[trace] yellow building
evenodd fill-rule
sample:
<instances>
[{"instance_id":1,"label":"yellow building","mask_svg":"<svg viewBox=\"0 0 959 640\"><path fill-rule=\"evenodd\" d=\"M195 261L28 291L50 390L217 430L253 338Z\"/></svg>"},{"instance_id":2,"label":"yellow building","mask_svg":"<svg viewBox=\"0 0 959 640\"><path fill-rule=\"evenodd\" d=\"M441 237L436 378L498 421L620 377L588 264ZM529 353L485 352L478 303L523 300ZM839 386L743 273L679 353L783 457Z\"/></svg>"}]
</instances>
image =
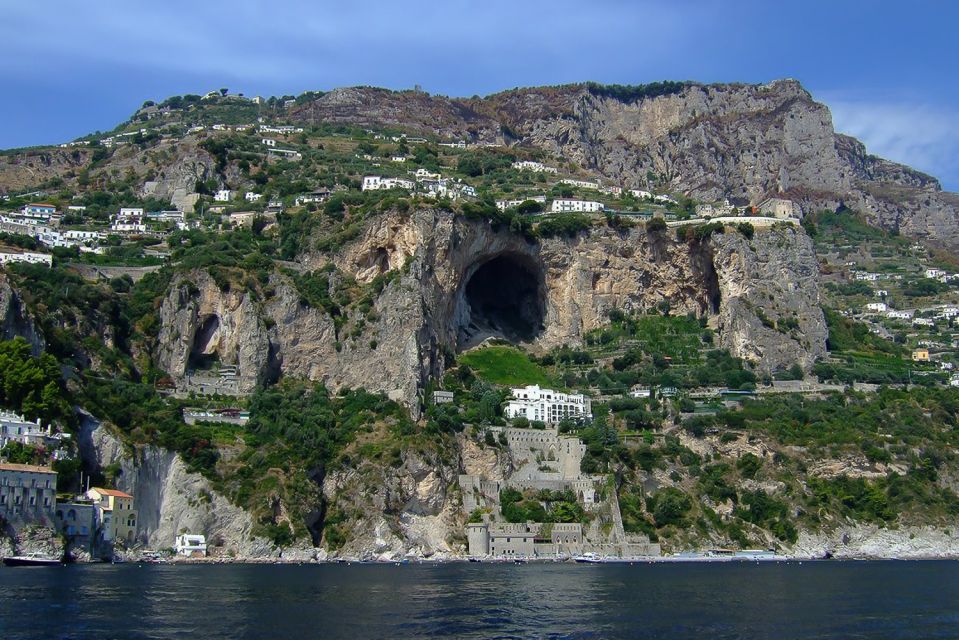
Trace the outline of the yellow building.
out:
<instances>
[{"instance_id":1,"label":"yellow building","mask_svg":"<svg viewBox=\"0 0 959 640\"><path fill-rule=\"evenodd\" d=\"M97 512L97 520L104 539L111 541L117 540L132 543L136 537L137 525L137 512L134 506L133 496L121 491L95 487L87 490L86 497L94 501Z\"/></svg>"},{"instance_id":2,"label":"yellow building","mask_svg":"<svg viewBox=\"0 0 959 640\"><path fill-rule=\"evenodd\" d=\"M928 349L917 349L912 352L912 360L918 362L929 362L929 353Z\"/></svg>"}]
</instances>

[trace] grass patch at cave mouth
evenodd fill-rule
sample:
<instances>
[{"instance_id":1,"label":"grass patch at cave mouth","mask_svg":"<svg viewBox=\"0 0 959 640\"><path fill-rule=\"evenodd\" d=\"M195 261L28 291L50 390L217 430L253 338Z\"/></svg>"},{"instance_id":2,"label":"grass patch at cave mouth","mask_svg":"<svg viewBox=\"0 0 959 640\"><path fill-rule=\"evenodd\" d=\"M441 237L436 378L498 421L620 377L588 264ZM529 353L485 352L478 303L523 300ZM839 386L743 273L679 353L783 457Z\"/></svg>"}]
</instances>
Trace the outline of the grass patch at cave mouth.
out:
<instances>
[{"instance_id":1,"label":"grass patch at cave mouth","mask_svg":"<svg viewBox=\"0 0 959 640\"><path fill-rule=\"evenodd\" d=\"M458 356L458 363L469 366L478 377L493 384L512 386L522 386L533 384L556 388L561 386L548 373L544 367L531 360L527 354L514 347L502 345L494 345L471 350Z\"/></svg>"}]
</instances>

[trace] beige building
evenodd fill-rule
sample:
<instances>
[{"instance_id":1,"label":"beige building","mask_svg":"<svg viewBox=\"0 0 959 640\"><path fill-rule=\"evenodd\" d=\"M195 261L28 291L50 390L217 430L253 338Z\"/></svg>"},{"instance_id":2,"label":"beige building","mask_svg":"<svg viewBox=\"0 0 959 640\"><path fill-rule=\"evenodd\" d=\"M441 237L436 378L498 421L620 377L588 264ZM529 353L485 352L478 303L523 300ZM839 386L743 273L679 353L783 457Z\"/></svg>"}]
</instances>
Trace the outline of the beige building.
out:
<instances>
[{"instance_id":1,"label":"beige building","mask_svg":"<svg viewBox=\"0 0 959 640\"><path fill-rule=\"evenodd\" d=\"M104 540L115 541L133 542L136 536L137 526L137 512L134 506L133 496L121 491L96 487L87 490L86 497L94 501L97 513L97 522Z\"/></svg>"},{"instance_id":2,"label":"beige building","mask_svg":"<svg viewBox=\"0 0 959 640\"><path fill-rule=\"evenodd\" d=\"M49 468L33 465L2 463L0 467L0 517L10 523L16 528L28 524L38 524L53 527L56 503L57 473Z\"/></svg>"}]
</instances>

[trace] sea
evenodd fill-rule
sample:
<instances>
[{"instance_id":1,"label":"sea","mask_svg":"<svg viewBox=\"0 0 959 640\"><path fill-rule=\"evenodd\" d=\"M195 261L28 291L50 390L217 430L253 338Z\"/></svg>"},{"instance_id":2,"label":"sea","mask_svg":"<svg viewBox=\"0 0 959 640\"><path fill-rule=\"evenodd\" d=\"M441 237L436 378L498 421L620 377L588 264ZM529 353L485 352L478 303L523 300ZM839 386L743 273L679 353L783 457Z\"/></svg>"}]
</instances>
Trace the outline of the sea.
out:
<instances>
[{"instance_id":1,"label":"sea","mask_svg":"<svg viewBox=\"0 0 959 640\"><path fill-rule=\"evenodd\" d=\"M118 639L141 638L206 640L222 638L345 639L372 638L502 638L827 639L904 639L959 638L959 561L871 561L765 562L591 564L498 564L456 563L276 565L136 564L22 568L0 567L0 638L7 640L33 638Z\"/></svg>"}]
</instances>

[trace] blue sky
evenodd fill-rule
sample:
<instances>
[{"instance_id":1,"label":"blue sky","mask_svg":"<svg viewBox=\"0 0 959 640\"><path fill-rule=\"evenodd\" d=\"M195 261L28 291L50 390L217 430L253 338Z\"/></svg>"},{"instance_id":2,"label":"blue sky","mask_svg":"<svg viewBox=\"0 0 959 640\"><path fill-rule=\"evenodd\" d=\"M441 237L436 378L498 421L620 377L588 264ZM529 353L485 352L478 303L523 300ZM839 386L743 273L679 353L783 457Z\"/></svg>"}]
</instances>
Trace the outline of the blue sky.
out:
<instances>
[{"instance_id":1,"label":"blue sky","mask_svg":"<svg viewBox=\"0 0 959 640\"><path fill-rule=\"evenodd\" d=\"M589 80L634 84L666 79L712 82L763 82L782 77L796 78L833 110L837 129L863 139L870 152L906 163L939 177L948 189L959 190L959 77L954 30L959 14L959 3L943 1L815 0L788 3L752 0L646 0L534 1L470 0L421 1L171 0L159 3L59 0L32 2L0 0L0 73L5 99L0 102L0 148L62 142L96 130L109 130L146 100L225 87L250 95L280 95L359 84L407 89L418 83L427 91L457 96L483 95L508 88Z\"/></svg>"}]
</instances>

